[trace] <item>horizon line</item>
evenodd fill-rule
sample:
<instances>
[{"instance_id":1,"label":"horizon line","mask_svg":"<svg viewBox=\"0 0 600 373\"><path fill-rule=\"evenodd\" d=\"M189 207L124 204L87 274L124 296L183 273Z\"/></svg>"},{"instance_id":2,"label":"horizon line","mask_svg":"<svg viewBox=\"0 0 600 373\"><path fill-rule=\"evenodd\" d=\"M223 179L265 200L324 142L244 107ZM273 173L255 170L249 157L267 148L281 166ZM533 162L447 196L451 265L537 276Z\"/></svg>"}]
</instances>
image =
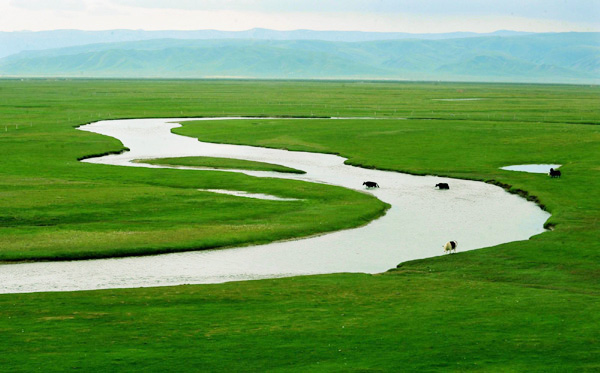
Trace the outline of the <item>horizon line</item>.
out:
<instances>
[{"instance_id":1,"label":"horizon line","mask_svg":"<svg viewBox=\"0 0 600 373\"><path fill-rule=\"evenodd\" d=\"M525 31L506 29L500 29L488 32L464 31L432 32L428 33L397 31L374 31L352 30L327 30L305 29L297 29L283 30L258 27L248 29L242 30L199 29L166 29L156 30L124 28L117 28L89 30L72 28L67 28L39 30L14 30L10 31L0 30L0 32L5 33L21 32L28 33L48 32L57 31L70 31L93 32L118 31L164 32L187 32L208 31L234 33L241 33L258 30L262 30L280 32L296 32L300 31L319 32L340 32L355 33L378 34L396 34L419 35L439 35L460 33L485 35L503 32L508 32L532 34L561 33L600 33L600 30L596 31L578 31L574 30L566 31Z\"/></svg>"}]
</instances>

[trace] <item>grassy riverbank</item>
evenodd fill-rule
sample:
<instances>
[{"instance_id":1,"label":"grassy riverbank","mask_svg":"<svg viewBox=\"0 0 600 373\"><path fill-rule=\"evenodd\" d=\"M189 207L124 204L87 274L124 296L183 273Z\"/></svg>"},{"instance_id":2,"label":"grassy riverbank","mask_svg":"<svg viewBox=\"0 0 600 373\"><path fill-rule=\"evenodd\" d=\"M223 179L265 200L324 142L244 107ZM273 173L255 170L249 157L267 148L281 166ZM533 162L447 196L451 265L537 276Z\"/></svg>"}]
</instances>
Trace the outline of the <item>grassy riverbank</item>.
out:
<instances>
[{"instance_id":1,"label":"grassy riverbank","mask_svg":"<svg viewBox=\"0 0 600 373\"><path fill-rule=\"evenodd\" d=\"M552 214L553 230L531 239L470 252L405 263L393 271L376 276L345 274L213 285L59 293L0 295L0 370L15 371L81 369L85 370L324 371L571 371L600 369L600 245L598 241L600 206L600 128L599 87L521 85L306 82L0 81L3 122L20 124L1 134L3 211L11 211L18 217L29 213L30 226L20 226L23 239L38 228L33 221L66 221L79 230L78 218L96 216L94 225L113 233L121 223L141 226L148 224L158 231L185 223L186 203L208 209L227 204L228 196L209 195L197 204L186 188L209 182L179 170L135 170L76 163L77 156L121 149L115 141L71 129L86 117L265 115L407 117L411 120L265 120L188 123L176 130L206 140L339 153L355 164L422 174L427 173L499 182L535 196ZM300 204L300 215L318 217L351 201L352 224L383 208L363 194L304 185L273 184L267 193L295 197L304 192L315 201L312 209ZM251 206L257 214L242 219L270 224L299 217L281 218L281 209L299 210L295 201ZM563 178L498 170L501 165L536 163L562 163ZM134 218L164 209L156 196L170 200L179 195L181 207L165 216L151 214L139 223ZM245 178L227 175L215 189L242 182L251 192L265 187ZM113 222L125 200L127 207L141 206L122 219ZM6 234L14 228L4 223L0 236L9 244ZM441 99L484 98L476 101L437 101ZM172 245L179 237L174 234L164 239ZM47 245L61 246L63 242L50 238ZM43 220L42 211L58 220ZM208 172L207 179L215 180L217 172ZM94 242L90 234L81 247ZM201 219L195 228L208 226Z\"/></svg>"},{"instance_id":2,"label":"grassy riverbank","mask_svg":"<svg viewBox=\"0 0 600 373\"><path fill-rule=\"evenodd\" d=\"M302 174L306 172L279 165L268 163L226 158L206 157L176 157L174 158L146 159L138 160L135 162L158 165L182 166L221 169L251 170L256 171L268 171L288 173Z\"/></svg>"},{"instance_id":3,"label":"grassy riverbank","mask_svg":"<svg viewBox=\"0 0 600 373\"><path fill-rule=\"evenodd\" d=\"M345 371L568 371L587 368L591 371L598 368L598 324L600 320L596 293L537 287L473 276L463 269L456 273L438 272L438 268L461 265L461 260L436 262L433 272L417 270L375 276L361 275L331 275L215 285L67 293L0 296L0 328L2 335L1 371L57 370L112 371Z\"/></svg>"}]
</instances>

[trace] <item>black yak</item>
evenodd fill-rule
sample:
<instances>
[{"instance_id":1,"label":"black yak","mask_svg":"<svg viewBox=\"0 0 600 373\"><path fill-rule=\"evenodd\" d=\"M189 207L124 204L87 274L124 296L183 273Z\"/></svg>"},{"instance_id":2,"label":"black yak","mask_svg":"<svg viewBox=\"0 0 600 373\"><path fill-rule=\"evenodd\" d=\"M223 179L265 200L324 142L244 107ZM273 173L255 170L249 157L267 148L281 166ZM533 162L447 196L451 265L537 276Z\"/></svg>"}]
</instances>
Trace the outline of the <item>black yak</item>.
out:
<instances>
[{"instance_id":1,"label":"black yak","mask_svg":"<svg viewBox=\"0 0 600 373\"><path fill-rule=\"evenodd\" d=\"M368 188L379 188L379 185L375 182L370 181L366 181L362 184L364 185Z\"/></svg>"}]
</instances>

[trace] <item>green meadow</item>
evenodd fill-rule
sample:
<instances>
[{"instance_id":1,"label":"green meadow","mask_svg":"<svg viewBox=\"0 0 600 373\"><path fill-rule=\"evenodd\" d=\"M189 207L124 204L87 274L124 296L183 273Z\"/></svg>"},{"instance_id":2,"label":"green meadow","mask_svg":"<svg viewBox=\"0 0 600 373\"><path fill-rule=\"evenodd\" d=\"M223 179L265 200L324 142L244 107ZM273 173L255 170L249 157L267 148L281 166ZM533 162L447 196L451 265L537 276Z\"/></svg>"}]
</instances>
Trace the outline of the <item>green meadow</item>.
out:
<instances>
[{"instance_id":1,"label":"green meadow","mask_svg":"<svg viewBox=\"0 0 600 373\"><path fill-rule=\"evenodd\" d=\"M155 117L264 116L264 120L187 122L173 132L209 141L332 153L347 157L350 164L416 174L433 174L492 182L536 202L552 213L547 232L530 239L472 251L390 265L391 270L379 275L337 274L221 284L91 291L0 295L0 371L129 371L133 370L252 371L600 371L600 126L600 86L449 83L151 80L0 80L0 262L124 256L252 244L359 226L385 213L386 205L365 193L289 180L267 180L216 171L129 168L81 163L78 158L124 150L117 140L74 129L81 124L104 119ZM208 188L244 190L302 199L290 202L251 200L197 191ZM559 163L563 176L552 180L547 175L505 171L498 167L529 163ZM356 117L352 119L325 120L318 117ZM279 116L305 119L266 119Z\"/></svg>"},{"instance_id":2,"label":"green meadow","mask_svg":"<svg viewBox=\"0 0 600 373\"><path fill-rule=\"evenodd\" d=\"M50 82L44 81L2 81L1 86L3 131L0 138L2 151L0 189L2 196L0 200L0 261L81 259L151 254L263 243L358 226L382 215L388 206L369 195L336 187L288 180L256 178L244 175L219 172L115 167L82 163L77 160L91 155L121 151L123 147L116 139L76 130L76 126L103 118L216 115L216 110L203 111L206 93L202 83L167 82L101 81ZM197 189L230 189L295 198L300 201L259 201L201 192ZM238 162L234 164L212 159L212 164L270 169L274 166ZM178 86L192 96L181 100L196 109L191 110L176 105L173 97L183 94Z\"/></svg>"}]
</instances>

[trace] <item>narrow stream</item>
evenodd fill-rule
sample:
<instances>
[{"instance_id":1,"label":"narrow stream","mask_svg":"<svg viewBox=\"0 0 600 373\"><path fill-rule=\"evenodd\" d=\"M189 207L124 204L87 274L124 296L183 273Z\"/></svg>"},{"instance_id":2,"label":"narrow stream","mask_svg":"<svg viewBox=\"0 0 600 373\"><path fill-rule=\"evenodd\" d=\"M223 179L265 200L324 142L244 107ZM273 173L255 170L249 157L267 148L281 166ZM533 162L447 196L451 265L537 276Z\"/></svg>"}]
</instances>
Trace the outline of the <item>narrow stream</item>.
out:
<instances>
[{"instance_id":1,"label":"narrow stream","mask_svg":"<svg viewBox=\"0 0 600 373\"><path fill-rule=\"evenodd\" d=\"M210 120L253 119L228 117L192 119L142 119L103 121L80 127L79 129L118 138L131 152L89 159L84 162L121 166L160 168L169 167L132 162L137 159L192 156L225 157L278 164L305 171L307 174L296 174L240 170L230 170L222 172L239 172L258 177L275 177L330 184L363 191L362 182L369 180L376 181L381 188L367 191L393 206L385 216L363 227L303 239L239 248L190 252L130 258L13 264L0 266L0 293L77 290L212 283L303 275L345 272L379 273L394 267L402 261L443 255L442 245L449 240L459 241L458 252L526 239L544 231L543 225L550 215L534 204L495 186L479 182L428 176L414 176L400 173L366 169L345 165L344 158L333 155L223 144L211 144L171 133L171 129L188 120ZM434 185L441 182L448 183L451 190L437 190ZM196 172L203 172L190 167L172 167Z\"/></svg>"}]
</instances>

